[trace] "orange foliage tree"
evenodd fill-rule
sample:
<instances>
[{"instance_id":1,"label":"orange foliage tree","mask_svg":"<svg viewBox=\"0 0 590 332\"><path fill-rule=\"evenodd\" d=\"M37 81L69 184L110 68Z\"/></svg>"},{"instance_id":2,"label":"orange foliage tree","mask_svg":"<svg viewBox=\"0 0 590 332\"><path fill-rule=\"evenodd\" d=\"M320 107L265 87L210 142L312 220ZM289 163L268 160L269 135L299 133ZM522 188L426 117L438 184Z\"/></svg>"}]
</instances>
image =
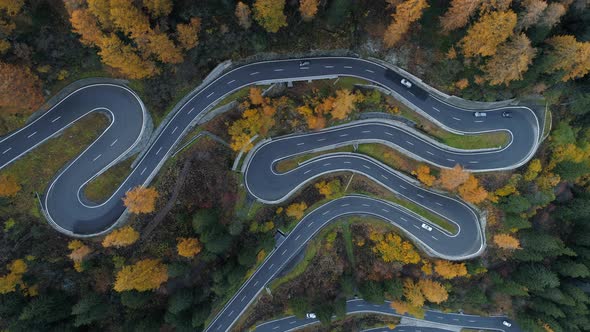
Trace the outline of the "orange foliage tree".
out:
<instances>
[{"instance_id":1,"label":"orange foliage tree","mask_svg":"<svg viewBox=\"0 0 590 332\"><path fill-rule=\"evenodd\" d=\"M488 56L493 55L497 52L497 47L511 36L515 27L517 20L517 15L512 11L504 12L492 12L483 16L467 31L467 35L460 41L463 53L466 57L483 56Z\"/></svg>"},{"instance_id":2,"label":"orange foliage tree","mask_svg":"<svg viewBox=\"0 0 590 332\"><path fill-rule=\"evenodd\" d=\"M513 236L509 234L496 234L498 235L494 235L493 240L496 245L500 248L504 249L513 250L520 249L520 243L518 239Z\"/></svg>"},{"instance_id":3,"label":"orange foliage tree","mask_svg":"<svg viewBox=\"0 0 590 332\"><path fill-rule=\"evenodd\" d=\"M4 175L0 175L0 197L10 197L15 195L20 191L21 187L17 182L15 177L11 175L3 174Z\"/></svg>"},{"instance_id":4,"label":"orange foliage tree","mask_svg":"<svg viewBox=\"0 0 590 332\"><path fill-rule=\"evenodd\" d=\"M235 12L235 16L236 16L238 20L238 24L245 29L249 29L251 25L251 10L248 5L240 1L236 5Z\"/></svg>"},{"instance_id":5,"label":"orange foliage tree","mask_svg":"<svg viewBox=\"0 0 590 332\"><path fill-rule=\"evenodd\" d=\"M189 50L197 46L199 40L198 35L200 31L201 27L201 20L197 17L193 17L188 24L178 24L176 27L178 35L178 41L185 50Z\"/></svg>"},{"instance_id":6,"label":"orange foliage tree","mask_svg":"<svg viewBox=\"0 0 590 332\"><path fill-rule=\"evenodd\" d=\"M421 279L418 283L423 295L429 302L436 303L442 303L448 299L448 293L444 286L439 282L428 279Z\"/></svg>"},{"instance_id":7,"label":"orange foliage tree","mask_svg":"<svg viewBox=\"0 0 590 332\"><path fill-rule=\"evenodd\" d=\"M251 87L249 90L249 99L252 105L260 105L264 103L265 103L264 97L262 95L262 91L260 88L256 87Z\"/></svg>"},{"instance_id":8,"label":"orange foliage tree","mask_svg":"<svg viewBox=\"0 0 590 332\"><path fill-rule=\"evenodd\" d=\"M451 169L447 169L445 168L441 169L440 176L440 180L441 186L445 189L450 190L454 190L460 185L464 183L468 179L470 174L464 171L462 167L458 163Z\"/></svg>"},{"instance_id":9,"label":"orange foliage tree","mask_svg":"<svg viewBox=\"0 0 590 332\"><path fill-rule=\"evenodd\" d=\"M167 16L171 13L173 5L171 0L143 0L143 4L153 16L158 17Z\"/></svg>"},{"instance_id":10,"label":"orange foliage tree","mask_svg":"<svg viewBox=\"0 0 590 332\"><path fill-rule=\"evenodd\" d=\"M403 286L403 295L411 306L418 307L423 307L425 300L424 296L422 293L421 288L419 284L410 279L405 279Z\"/></svg>"},{"instance_id":11,"label":"orange foliage tree","mask_svg":"<svg viewBox=\"0 0 590 332\"><path fill-rule=\"evenodd\" d=\"M424 184L429 187L433 185L436 179L436 177L435 176L430 174L430 170L431 171L429 167L425 165L420 165L415 169L417 170L412 171L412 174L416 176L418 180L422 182Z\"/></svg>"},{"instance_id":12,"label":"orange foliage tree","mask_svg":"<svg viewBox=\"0 0 590 332\"><path fill-rule=\"evenodd\" d=\"M536 49L531 46L531 42L526 35L524 33L511 37L511 40L499 47L496 53L482 68L486 74L485 77L491 85L496 85L503 84L508 85L511 81L522 80L524 74L527 70L536 54Z\"/></svg>"},{"instance_id":13,"label":"orange foliage tree","mask_svg":"<svg viewBox=\"0 0 590 332\"><path fill-rule=\"evenodd\" d=\"M426 0L406 0L396 6L395 12L392 16L392 22L388 27L383 37L384 44L388 48L395 46L407 32L411 24L421 18L423 13L423 10L429 7L429 6Z\"/></svg>"},{"instance_id":14,"label":"orange foliage tree","mask_svg":"<svg viewBox=\"0 0 590 332\"><path fill-rule=\"evenodd\" d=\"M177 249L178 255L183 256L181 257L191 258L195 256L202 250L202 246L197 238L178 238Z\"/></svg>"},{"instance_id":15,"label":"orange foliage tree","mask_svg":"<svg viewBox=\"0 0 590 332\"><path fill-rule=\"evenodd\" d=\"M133 79L139 79L156 75L159 71L154 62L150 60L145 60L137 54L137 49L129 45L124 44L116 34L110 34L100 40L100 50L98 53L101 57L102 62L107 65L118 70L124 75Z\"/></svg>"},{"instance_id":16,"label":"orange foliage tree","mask_svg":"<svg viewBox=\"0 0 590 332\"><path fill-rule=\"evenodd\" d=\"M41 90L41 83L38 77L27 67L0 62L0 110L4 113L14 114L15 113L21 113L28 114L37 109L43 103L44 99Z\"/></svg>"},{"instance_id":17,"label":"orange foliage tree","mask_svg":"<svg viewBox=\"0 0 590 332\"><path fill-rule=\"evenodd\" d=\"M153 259L145 259L139 261L133 265L124 266L117 274L114 286L115 291L120 292L134 290L142 292L145 291L157 289L160 285L168 280L168 273L167 266L159 260Z\"/></svg>"},{"instance_id":18,"label":"orange foliage tree","mask_svg":"<svg viewBox=\"0 0 590 332\"><path fill-rule=\"evenodd\" d=\"M76 271L81 272L83 271L82 264L84 258L92 252L92 249L86 245L85 245L79 240L73 240L68 243L68 248L71 252L68 256L74 263L74 267Z\"/></svg>"},{"instance_id":19,"label":"orange foliage tree","mask_svg":"<svg viewBox=\"0 0 590 332\"><path fill-rule=\"evenodd\" d=\"M475 204L483 202L487 198L488 194L486 190L481 186L479 185L479 181L473 175L469 175L469 177L466 182L459 186L458 191L461 197L467 201Z\"/></svg>"},{"instance_id":20,"label":"orange foliage tree","mask_svg":"<svg viewBox=\"0 0 590 332\"><path fill-rule=\"evenodd\" d=\"M318 6L319 2L318 0L300 0L300 3L299 10L303 19L303 20L308 21L312 20L315 16L318 10Z\"/></svg>"},{"instance_id":21,"label":"orange foliage tree","mask_svg":"<svg viewBox=\"0 0 590 332\"><path fill-rule=\"evenodd\" d=\"M475 13L476 9L480 6L483 0L452 0L450 7L446 13L440 18L442 28L444 32L448 32L456 29L464 27L468 22L471 16Z\"/></svg>"},{"instance_id":22,"label":"orange foliage tree","mask_svg":"<svg viewBox=\"0 0 590 332\"><path fill-rule=\"evenodd\" d=\"M435 262L435 272L442 277L446 279L453 279L453 278L467 275L467 271L466 267L464 263L454 263L449 261L443 260L439 260Z\"/></svg>"},{"instance_id":23,"label":"orange foliage tree","mask_svg":"<svg viewBox=\"0 0 590 332\"><path fill-rule=\"evenodd\" d=\"M332 106L332 110L331 115L333 119L341 120L346 118L354 109L355 104L356 100L356 95L352 94L350 90L346 89L343 89L336 91L336 96Z\"/></svg>"},{"instance_id":24,"label":"orange foliage tree","mask_svg":"<svg viewBox=\"0 0 590 332\"><path fill-rule=\"evenodd\" d=\"M388 262L398 261L405 264L415 264L420 262L420 256L412 244L408 241L403 241L399 235L392 233L383 234L377 231L372 229L368 237L375 243L372 249L373 252L378 253L383 261Z\"/></svg>"},{"instance_id":25,"label":"orange foliage tree","mask_svg":"<svg viewBox=\"0 0 590 332\"><path fill-rule=\"evenodd\" d=\"M293 218L297 220L301 219L304 215L306 208L307 210L307 205L304 201L299 203L294 203L290 205L286 208L286 215Z\"/></svg>"},{"instance_id":26,"label":"orange foliage tree","mask_svg":"<svg viewBox=\"0 0 590 332\"><path fill-rule=\"evenodd\" d=\"M139 233L130 226L126 226L115 230L106 236L103 240L102 244L104 248L110 247L114 247L118 248L128 246L136 242L139 238Z\"/></svg>"},{"instance_id":27,"label":"orange foliage tree","mask_svg":"<svg viewBox=\"0 0 590 332\"><path fill-rule=\"evenodd\" d=\"M254 17L259 24L267 31L273 33L277 32L281 27L287 26L286 16L284 15L285 0L256 0L253 5L254 9Z\"/></svg>"},{"instance_id":28,"label":"orange foliage tree","mask_svg":"<svg viewBox=\"0 0 590 332\"><path fill-rule=\"evenodd\" d=\"M546 42L552 46L552 50L549 51L548 59L550 60L550 65L546 71L549 73L558 72L563 73L561 80L565 82L572 79L580 78L586 75L590 72L590 42L578 42L574 36L568 35L552 37Z\"/></svg>"},{"instance_id":29,"label":"orange foliage tree","mask_svg":"<svg viewBox=\"0 0 590 332\"><path fill-rule=\"evenodd\" d=\"M133 189L127 192L125 197L123 199L124 205L128 208L130 212L138 214L143 213L152 213L155 209L155 202L159 195L157 191L153 188L149 187L138 186Z\"/></svg>"}]
</instances>

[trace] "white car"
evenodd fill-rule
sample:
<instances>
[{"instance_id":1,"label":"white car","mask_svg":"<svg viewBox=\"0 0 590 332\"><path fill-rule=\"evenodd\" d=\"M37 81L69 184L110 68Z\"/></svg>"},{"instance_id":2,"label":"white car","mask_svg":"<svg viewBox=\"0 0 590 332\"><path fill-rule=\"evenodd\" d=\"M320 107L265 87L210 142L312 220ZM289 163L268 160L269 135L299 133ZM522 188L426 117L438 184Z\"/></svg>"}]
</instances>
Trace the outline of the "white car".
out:
<instances>
[{"instance_id":1,"label":"white car","mask_svg":"<svg viewBox=\"0 0 590 332\"><path fill-rule=\"evenodd\" d=\"M301 67L305 67L310 65L310 61L306 60L302 60L301 62L300 60L299 66Z\"/></svg>"},{"instance_id":2,"label":"white car","mask_svg":"<svg viewBox=\"0 0 590 332\"><path fill-rule=\"evenodd\" d=\"M401 80L401 84L407 87L407 88L411 88L412 87L412 83L406 79L405 78Z\"/></svg>"},{"instance_id":3,"label":"white car","mask_svg":"<svg viewBox=\"0 0 590 332\"><path fill-rule=\"evenodd\" d=\"M307 313L306 316L306 318L311 319L316 319L316 314L314 313Z\"/></svg>"},{"instance_id":4,"label":"white car","mask_svg":"<svg viewBox=\"0 0 590 332\"><path fill-rule=\"evenodd\" d=\"M476 117L486 117L487 115L487 113L485 112L475 112L474 115Z\"/></svg>"},{"instance_id":5,"label":"white car","mask_svg":"<svg viewBox=\"0 0 590 332\"><path fill-rule=\"evenodd\" d=\"M502 324L507 327L511 327L513 325L507 321L503 321Z\"/></svg>"},{"instance_id":6,"label":"white car","mask_svg":"<svg viewBox=\"0 0 590 332\"><path fill-rule=\"evenodd\" d=\"M422 223L421 227L426 230L430 232L431 230L432 232L432 227L424 223Z\"/></svg>"}]
</instances>

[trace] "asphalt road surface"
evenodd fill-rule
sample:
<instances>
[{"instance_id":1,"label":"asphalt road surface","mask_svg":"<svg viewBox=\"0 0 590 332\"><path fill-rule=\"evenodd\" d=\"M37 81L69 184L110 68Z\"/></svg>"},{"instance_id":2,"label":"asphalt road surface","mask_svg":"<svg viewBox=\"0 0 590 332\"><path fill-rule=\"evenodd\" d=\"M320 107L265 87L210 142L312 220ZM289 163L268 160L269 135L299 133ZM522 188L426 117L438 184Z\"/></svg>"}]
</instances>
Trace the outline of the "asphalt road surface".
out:
<instances>
[{"instance_id":1,"label":"asphalt road surface","mask_svg":"<svg viewBox=\"0 0 590 332\"><path fill-rule=\"evenodd\" d=\"M303 184L322 174L344 169L367 175L395 192L456 223L459 230L452 234L435 227L430 231L419 229L423 221L419 217L386 202L357 196L347 197L329 203L312 212L267 259L260 268L220 313L207 329L213 331L228 330L258 293L325 223L347 214L369 214L395 223L410 236L444 257L459 259L475 255L482 250L482 238L476 214L464 203L414 186L390 169L370 158L347 154L335 154L319 157L286 174L278 174L272 170L279 159L317 149L359 141L381 141L412 153L433 164L450 167L458 163L473 171L488 171L515 168L525 163L535 152L539 139L539 122L533 111L523 106L507 107L487 111L486 117L475 117L474 112L452 106L434 97L414 84L410 89L400 84L401 76L379 64L357 58L326 57L309 59L310 65L301 66L300 60L285 60L254 63L233 69L207 85L196 93L163 125L160 132L125 180L109 199L99 205L83 198L82 189L87 183L113 165L137 146L143 137L147 115L141 100L129 88L111 84L94 84L74 91L52 108L23 128L0 140L0 169L4 167L89 113L102 112L110 116L111 124L95 142L57 174L48 187L42 201L48 220L52 226L63 233L78 236L92 236L109 232L125 209L121 199L132 187L148 184L193 122L197 121L212 104L244 86L280 81L302 81L340 76L359 77L396 92L403 98L420 108L442 126L455 132L470 133L504 130L511 135L508 146L496 150L459 152L436 146L399 128L376 121L350 125L315 133L285 137L263 145L253 154L246 175L246 183L251 194L264 202L279 202ZM504 111L511 112L512 118L501 117Z\"/></svg>"},{"instance_id":2,"label":"asphalt road surface","mask_svg":"<svg viewBox=\"0 0 590 332\"><path fill-rule=\"evenodd\" d=\"M423 320L430 323L443 324L440 329L428 327L401 326L393 330L402 332L402 330L407 332L420 330L424 332L445 331L444 325L466 328L491 330L511 332L521 331L512 320L506 317L486 317L471 315L448 313L444 313L437 311L427 310ZM293 316L287 317L263 323L257 326L255 330L257 332L295 331L309 325L318 324L320 320L314 319L299 319ZM364 314L369 313L389 315L401 317L395 310L390 307L389 302L381 304L375 304L367 302L361 299L356 299L347 301L347 314ZM387 328L379 328L377 329L371 329L365 331L392 331ZM503 321L508 321L513 326L509 327L503 325ZM405 315L407 318L412 316Z\"/></svg>"}]
</instances>

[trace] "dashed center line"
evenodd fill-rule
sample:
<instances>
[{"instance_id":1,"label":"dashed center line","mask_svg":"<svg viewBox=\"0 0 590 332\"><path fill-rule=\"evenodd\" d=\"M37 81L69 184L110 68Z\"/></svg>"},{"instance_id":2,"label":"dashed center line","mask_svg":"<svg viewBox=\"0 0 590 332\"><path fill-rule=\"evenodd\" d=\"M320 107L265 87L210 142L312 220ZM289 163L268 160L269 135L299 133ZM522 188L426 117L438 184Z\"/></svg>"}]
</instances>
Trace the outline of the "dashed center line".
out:
<instances>
[{"instance_id":1,"label":"dashed center line","mask_svg":"<svg viewBox=\"0 0 590 332\"><path fill-rule=\"evenodd\" d=\"M303 143L297 143L297 146L300 146L306 144L302 142Z\"/></svg>"},{"instance_id":2,"label":"dashed center line","mask_svg":"<svg viewBox=\"0 0 590 332\"><path fill-rule=\"evenodd\" d=\"M35 132L34 132L31 134L26 137L29 138L30 138L34 136L37 132L36 130Z\"/></svg>"},{"instance_id":3,"label":"dashed center line","mask_svg":"<svg viewBox=\"0 0 590 332\"><path fill-rule=\"evenodd\" d=\"M273 269L271 268L274 267L274 263L269 266L269 270Z\"/></svg>"},{"instance_id":4,"label":"dashed center line","mask_svg":"<svg viewBox=\"0 0 590 332\"><path fill-rule=\"evenodd\" d=\"M402 185L398 185L403 189L408 189Z\"/></svg>"},{"instance_id":5,"label":"dashed center line","mask_svg":"<svg viewBox=\"0 0 590 332\"><path fill-rule=\"evenodd\" d=\"M303 173L306 174L312 171L311 169L307 170Z\"/></svg>"},{"instance_id":6,"label":"dashed center line","mask_svg":"<svg viewBox=\"0 0 590 332\"><path fill-rule=\"evenodd\" d=\"M393 134L389 132L385 132L386 135L393 136Z\"/></svg>"},{"instance_id":7,"label":"dashed center line","mask_svg":"<svg viewBox=\"0 0 590 332\"><path fill-rule=\"evenodd\" d=\"M10 148L6 149L6 150L1 153L4 154L10 151L12 148Z\"/></svg>"},{"instance_id":8,"label":"dashed center line","mask_svg":"<svg viewBox=\"0 0 590 332\"><path fill-rule=\"evenodd\" d=\"M453 162L456 160L448 158L446 159L449 161Z\"/></svg>"},{"instance_id":9,"label":"dashed center line","mask_svg":"<svg viewBox=\"0 0 590 332\"><path fill-rule=\"evenodd\" d=\"M366 165L362 165L363 167L367 169L371 169L372 168Z\"/></svg>"},{"instance_id":10,"label":"dashed center line","mask_svg":"<svg viewBox=\"0 0 590 332\"><path fill-rule=\"evenodd\" d=\"M171 134L174 134L175 132L178 128L178 126L176 126L173 130Z\"/></svg>"},{"instance_id":11,"label":"dashed center line","mask_svg":"<svg viewBox=\"0 0 590 332\"><path fill-rule=\"evenodd\" d=\"M341 207L345 207L351 205L347 203L346 204L342 204Z\"/></svg>"},{"instance_id":12,"label":"dashed center line","mask_svg":"<svg viewBox=\"0 0 590 332\"><path fill-rule=\"evenodd\" d=\"M387 176L383 175L380 176L387 180L389 179Z\"/></svg>"},{"instance_id":13,"label":"dashed center line","mask_svg":"<svg viewBox=\"0 0 590 332\"><path fill-rule=\"evenodd\" d=\"M232 80L227 83L228 85L236 81L234 80L236 79Z\"/></svg>"},{"instance_id":14,"label":"dashed center line","mask_svg":"<svg viewBox=\"0 0 590 332\"><path fill-rule=\"evenodd\" d=\"M326 163L322 165L325 167L325 166L329 166L332 164L330 163Z\"/></svg>"},{"instance_id":15,"label":"dashed center line","mask_svg":"<svg viewBox=\"0 0 590 332\"><path fill-rule=\"evenodd\" d=\"M369 130L364 130L366 131L362 131L362 133L371 133L371 131Z\"/></svg>"},{"instance_id":16,"label":"dashed center line","mask_svg":"<svg viewBox=\"0 0 590 332\"><path fill-rule=\"evenodd\" d=\"M207 98L211 97L214 93L215 92L211 92L211 93L207 95Z\"/></svg>"},{"instance_id":17,"label":"dashed center line","mask_svg":"<svg viewBox=\"0 0 590 332\"><path fill-rule=\"evenodd\" d=\"M323 67L328 68L334 68L334 66L330 65L326 65Z\"/></svg>"},{"instance_id":18,"label":"dashed center line","mask_svg":"<svg viewBox=\"0 0 590 332\"><path fill-rule=\"evenodd\" d=\"M452 117L454 120L461 121L461 119L456 117Z\"/></svg>"},{"instance_id":19,"label":"dashed center line","mask_svg":"<svg viewBox=\"0 0 590 332\"><path fill-rule=\"evenodd\" d=\"M115 145L118 140L119 139L115 139L110 145L111 147Z\"/></svg>"},{"instance_id":20,"label":"dashed center line","mask_svg":"<svg viewBox=\"0 0 590 332\"><path fill-rule=\"evenodd\" d=\"M295 239L296 242L300 237L302 235L298 235Z\"/></svg>"},{"instance_id":21,"label":"dashed center line","mask_svg":"<svg viewBox=\"0 0 590 332\"><path fill-rule=\"evenodd\" d=\"M339 137L344 137L348 136L348 134L340 134Z\"/></svg>"},{"instance_id":22,"label":"dashed center line","mask_svg":"<svg viewBox=\"0 0 590 332\"><path fill-rule=\"evenodd\" d=\"M321 138L316 140L319 142L324 141L327 139L325 138Z\"/></svg>"},{"instance_id":23,"label":"dashed center line","mask_svg":"<svg viewBox=\"0 0 590 332\"><path fill-rule=\"evenodd\" d=\"M191 108L187 114L189 114L194 111L195 108L193 108L195 107Z\"/></svg>"},{"instance_id":24,"label":"dashed center line","mask_svg":"<svg viewBox=\"0 0 590 332\"><path fill-rule=\"evenodd\" d=\"M258 279L253 286L254 287L256 287L259 282Z\"/></svg>"},{"instance_id":25,"label":"dashed center line","mask_svg":"<svg viewBox=\"0 0 590 332\"><path fill-rule=\"evenodd\" d=\"M289 249L285 249L282 253L281 255L284 255L288 250Z\"/></svg>"},{"instance_id":26,"label":"dashed center line","mask_svg":"<svg viewBox=\"0 0 590 332\"><path fill-rule=\"evenodd\" d=\"M473 122L477 123L481 123L485 121L481 120L476 120Z\"/></svg>"},{"instance_id":27,"label":"dashed center line","mask_svg":"<svg viewBox=\"0 0 590 332\"><path fill-rule=\"evenodd\" d=\"M373 70L365 69L365 71L371 73L375 73Z\"/></svg>"},{"instance_id":28,"label":"dashed center line","mask_svg":"<svg viewBox=\"0 0 590 332\"><path fill-rule=\"evenodd\" d=\"M434 203L440 206L442 206L444 205L438 202L436 202Z\"/></svg>"},{"instance_id":29,"label":"dashed center line","mask_svg":"<svg viewBox=\"0 0 590 332\"><path fill-rule=\"evenodd\" d=\"M159 153L162 149L162 147L161 147L157 150L156 155L158 155Z\"/></svg>"},{"instance_id":30,"label":"dashed center line","mask_svg":"<svg viewBox=\"0 0 590 332\"><path fill-rule=\"evenodd\" d=\"M344 164L351 164L351 162L349 161L344 161Z\"/></svg>"},{"instance_id":31,"label":"dashed center line","mask_svg":"<svg viewBox=\"0 0 590 332\"><path fill-rule=\"evenodd\" d=\"M417 225L413 224L412 226L418 229L420 229Z\"/></svg>"},{"instance_id":32,"label":"dashed center line","mask_svg":"<svg viewBox=\"0 0 590 332\"><path fill-rule=\"evenodd\" d=\"M93 162L99 159L102 155L103 154L100 154L94 158L93 161Z\"/></svg>"},{"instance_id":33,"label":"dashed center line","mask_svg":"<svg viewBox=\"0 0 590 332\"><path fill-rule=\"evenodd\" d=\"M330 213L330 210L327 211L323 213L322 214L322 215L326 215L326 214Z\"/></svg>"},{"instance_id":34,"label":"dashed center line","mask_svg":"<svg viewBox=\"0 0 590 332\"><path fill-rule=\"evenodd\" d=\"M388 213L390 211L386 209L381 208L383 209L380 209L384 212Z\"/></svg>"},{"instance_id":35,"label":"dashed center line","mask_svg":"<svg viewBox=\"0 0 590 332\"><path fill-rule=\"evenodd\" d=\"M400 219L407 222L408 220L406 218L402 217L400 217Z\"/></svg>"},{"instance_id":36,"label":"dashed center line","mask_svg":"<svg viewBox=\"0 0 590 332\"><path fill-rule=\"evenodd\" d=\"M368 204L361 204L366 207L370 207L370 205Z\"/></svg>"},{"instance_id":37,"label":"dashed center line","mask_svg":"<svg viewBox=\"0 0 590 332\"><path fill-rule=\"evenodd\" d=\"M435 107L432 107L435 111L440 112L440 110Z\"/></svg>"},{"instance_id":38,"label":"dashed center line","mask_svg":"<svg viewBox=\"0 0 590 332\"><path fill-rule=\"evenodd\" d=\"M476 164L480 162L477 161L469 161L470 164Z\"/></svg>"},{"instance_id":39,"label":"dashed center line","mask_svg":"<svg viewBox=\"0 0 590 332\"><path fill-rule=\"evenodd\" d=\"M57 121L62 117L60 116L57 117L51 121L53 123Z\"/></svg>"},{"instance_id":40,"label":"dashed center line","mask_svg":"<svg viewBox=\"0 0 590 332\"><path fill-rule=\"evenodd\" d=\"M438 238L437 238L433 236L431 236L433 239L438 241Z\"/></svg>"},{"instance_id":41,"label":"dashed center line","mask_svg":"<svg viewBox=\"0 0 590 332\"><path fill-rule=\"evenodd\" d=\"M145 174L144 173L147 169L147 167L145 167L140 174L141 175Z\"/></svg>"},{"instance_id":42,"label":"dashed center line","mask_svg":"<svg viewBox=\"0 0 590 332\"><path fill-rule=\"evenodd\" d=\"M246 298L246 296L244 296L241 300L242 303Z\"/></svg>"},{"instance_id":43,"label":"dashed center line","mask_svg":"<svg viewBox=\"0 0 590 332\"><path fill-rule=\"evenodd\" d=\"M414 146L414 143L410 142L411 141L406 141L407 144Z\"/></svg>"},{"instance_id":44,"label":"dashed center line","mask_svg":"<svg viewBox=\"0 0 590 332\"><path fill-rule=\"evenodd\" d=\"M259 74L259 72L254 72L252 73L248 74L251 76Z\"/></svg>"},{"instance_id":45,"label":"dashed center line","mask_svg":"<svg viewBox=\"0 0 590 332\"><path fill-rule=\"evenodd\" d=\"M427 151L425 152L431 155L433 155L435 154L430 151Z\"/></svg>"},{"instance_id":46,"label":"dashed center line","mask_svg":"<svg viewBox=\"0 0 590 332\"><path fill-rule=\"evenodd\" d=\"M417 196L421 198L424 198L424 196L418 193Z\"/></svg>"},{"instance_id":47,"label":"dashed center line","mask_svg":"<svg viewBox=\"0 0 590 332\"><path fill-rule=\"evenodd\" d=\"M354 68L351 66L344 66L344 68L350 69Z\"/></svg>"},{"instance_id":48,"label":"dashed center line","mask_svg":"<svg viewBox=\"0 0 590 332\"><path fill-rule=\"evenodd\" d=\"M284 70L285 69L275 69L272 71L279 72L280 72Z\"/></svg>"}]
</instances>

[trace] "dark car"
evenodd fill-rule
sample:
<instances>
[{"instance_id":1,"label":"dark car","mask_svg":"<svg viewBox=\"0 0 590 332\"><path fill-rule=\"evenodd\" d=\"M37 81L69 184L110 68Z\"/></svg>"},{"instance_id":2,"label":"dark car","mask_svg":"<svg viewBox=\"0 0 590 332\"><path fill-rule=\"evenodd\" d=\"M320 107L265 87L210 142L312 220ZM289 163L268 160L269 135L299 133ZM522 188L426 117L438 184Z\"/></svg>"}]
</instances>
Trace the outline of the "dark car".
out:
<instances>
[{"instance_id":1,"label":"dark car","mask_svg":"<svg viewBox=\"0 0 590 332\"><path fill-rule=\"evenodd\" d=\"M507 118L512 118L512 112L508 111L504 111L503 113L502 111L502 117Z\"/></svg>"}]
</instances>

